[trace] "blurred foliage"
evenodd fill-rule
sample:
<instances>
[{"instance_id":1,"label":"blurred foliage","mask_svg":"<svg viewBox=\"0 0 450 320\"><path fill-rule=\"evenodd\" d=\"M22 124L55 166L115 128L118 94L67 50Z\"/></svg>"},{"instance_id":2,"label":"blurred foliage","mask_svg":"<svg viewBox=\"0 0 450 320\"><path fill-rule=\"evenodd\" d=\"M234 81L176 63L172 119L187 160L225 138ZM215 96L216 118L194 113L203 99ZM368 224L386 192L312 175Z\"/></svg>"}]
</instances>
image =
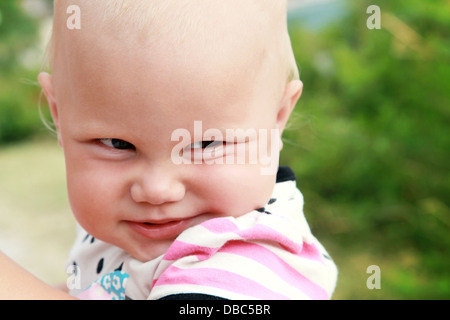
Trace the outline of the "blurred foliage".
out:
<instances>
[{"instance_id":1,"label":"blurred foliage","mask_svg":"<svg viewBox=\"0 0 450 320\"><path fill-rule=\"evenodd\" d=\"M384 279L390 283L380 295L390 292L394 298L450 298L450 182L449 169L450 131L450 1L348 1L345 16L339 21L317 32L309 30L298 21L290 26L296 57L300 67L304 90L289 131L285 135L285 148L281 162L291 165L299 176L299 184L305 194L307 217L316 233L332 249L337 262L347 267L350 255L368 253L378 258L371 262L396 261L395 257L412 255L414 262L408 269L401 261ZM381 8L381 29L368 30L366 8L374 3ZM371 292L366 287L358 297L372 297ZM420 278L426 281L414 283Z\"/></svg>"},{"instance_id":2,"label":"blurred foliage","mask_svg":"<svg viewBox=\"0 0 450 320\"><path fill-rule=\"evenodd\" d=\"M38 39L38 22L25 13L22 6L22 1L12 0L2 0L0 3L0 144L24 139L41 130L42 124L38 115L38 110L37 106L40 90L36 84L36 70L32 71L27 69L23 64L24 54L34 45Z\"/></svg>"},{"instance_id":3,"label":"blurred foliage","mask_svg":"<svg viewBox=\"0 0 450 320\"><path fill-rule=\"evenodd\" d=\"M373 298L392 299L450 298L450 188L449 165L450 135L449 129L450 61L450 3L444 0L374 1L345 1L345 15L338 21L319 30L313 30L302 24L302 19L291 21L290 31L304 86L304 91L285 136L285 145L281 163L292 166L299 179L299 185L305 196L305 212L314 232L330 251L340 269L340 277L335 297L349 299ZM25 79L36 80L37 70L27 70L22 63L23 53L37 41L37 21L26 15L17 0L1 0L0 6L0 144L24 139L43 129L38 113L39 87ZM380 265L382 290L368 290L366 286L366 268L372 264ZM377 4L382 12L380 30L366 28L367 6Z\"/></svg>"}]
</instances>

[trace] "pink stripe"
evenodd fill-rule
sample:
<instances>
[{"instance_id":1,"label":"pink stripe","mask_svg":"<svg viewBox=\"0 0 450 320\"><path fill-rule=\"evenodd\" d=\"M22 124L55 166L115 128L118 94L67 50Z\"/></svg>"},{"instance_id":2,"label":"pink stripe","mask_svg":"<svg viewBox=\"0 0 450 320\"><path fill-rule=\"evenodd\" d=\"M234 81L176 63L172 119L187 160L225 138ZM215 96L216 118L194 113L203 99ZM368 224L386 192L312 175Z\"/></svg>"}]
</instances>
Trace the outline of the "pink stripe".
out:
<instances>
[{"instance_id":1,"label":"pink stripe","mask_svg":"<svg viewBox=\"0 0 450 320\"><path fill-rule=\"evenodd\" d=\"M176 239L170 247L164 256L164 260L170 260L175 261L187 256L193 255L197 257L200 262L207 259L217 252L221 248L216 248L200 246L183 242ZM302 250L296 254L298 256L323 263L322 255L317 247L314 243L309 244L304 241ZM246 240L241 240L244 242Z\"/></svg>"},{"instance_id":2,"label":"pink stripe","mask_svg":"<svg viewBox=\"0 0 450 320\"><path fill-rule=\"evenodd\" d=\"M178 260L184 257L193 255L197 257L199 261L205 260L212 256L220 248L215 248L200 246L176 240L172 244L164 256L164 260Z\"/></svg>"},{"instance_id":3,"label":"pink stripe","mask_svg":"<svg viewBox=\"0 0 450 320\"><path fill-rule=\"evenodd\" d=\"M298 256L300 256L304 258L320 262L320 263L324 264L324 260L320 250L318 248L315 243L309 243L303 242L303 244L301 252L299 252Z\"/></svg>"},{"instance_id":4,"label":"pink stripe","mask_svg":"<svg viewBox=\"0 0 450 320\"><path fill-rule=\"evenodd\" d=\"M302 244L291 240L287 237L281 233L267 226L260 224L256 224L250 228L241 230L233 222L228 219L224 218L219 218L215 219L209 220L201 224L205 228L210 231L217 234L225 233L229 233L231 232L246 240L262 240L267 241L267 240L276 242L290 251L294 253L299 252L302 248Z\"/></svg>"},{"instance_id":5,"label":"pink stripe","mask_svg":"<svg viewBox=\"0 0 450 320\"><path fill-rule=\"evenodd\" d=\"M163 273L156 283L155 287L166 285L173 285L182 287L183 285L188 284L197 285L212 288L216 288L260 299L271 300L286 300L288 297L273 291L265 287L254 281L234 273L227 271L210 268L186 269L181 269L174 266L171 266L167 271ZM198 294L203 292L208 293L208 290L203 291L200 287Z\"/></svg>"},{"instance_id":6,"label":"pink stripe","mask_svg":"<svg viewBox=\"0 0 450 320\"><path fill-rule=\"evenodd\" d=\"M281 233L267 226L258 224L253 227L253 228L240 231L237 234L243 238L249 240L254 240L273 241L279 244L287 250L293 253L299 252L302 248L302 242L298 243L293 241Z\"/></svg>"},{"instance_id":7,"label":"pink stripe","mask_svg":"<svg viewBox=\"0 0 450 320\"><path fill-rule=\"evenodd\" d=\"M218 218L214 219L208 220L202 223L201 226L214 233L220 234L223 233L235 232L239 231L239 230L235 223L231 221L227 218Z\"/></svg>"},{"instance_id":8,"label":"pink stripe","mask_svg":"<svg viewBox=\"0 0 450 320\"><path fill-rule=\"evenodd\" d=\"M229 253L239 255L253 260L267 267L287 283L297 288L312 299L329 299L327 292L321 287L300 273L274 253L266 248L256 244L240 242L228 242L220 251L221 252Z\"/></svg>"}]
</instances>

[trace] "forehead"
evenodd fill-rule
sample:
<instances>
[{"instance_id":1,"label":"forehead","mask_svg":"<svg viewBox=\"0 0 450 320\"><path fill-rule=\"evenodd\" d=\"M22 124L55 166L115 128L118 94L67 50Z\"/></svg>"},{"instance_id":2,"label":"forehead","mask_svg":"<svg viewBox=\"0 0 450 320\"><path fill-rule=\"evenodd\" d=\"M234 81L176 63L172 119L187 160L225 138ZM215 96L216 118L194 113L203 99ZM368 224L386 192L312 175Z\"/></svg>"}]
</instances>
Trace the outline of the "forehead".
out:
<instances>
[{"instance_id":1,"label":"forehead","mask_svg":"<svg viewBox=\"0 0 450 320\"><path fill-rule=\"evenodd\" d=\"M172 38L178 39L179 43L196 37L201 38L206 42L226 38L243 39L247 42L257 38L263 41L268 38L271 32L277 29L277 24L283 24L284 11L283 0L176 0L94 0L55 0L54 30L65 37L71 34L66 32L69 21L73 21L69 15L69 7L78 7L79 19L81 30L88 29L90 35L95 32L119 34L125 30L129 37L137 35L142 38L151 38L155 37L167 39ZM276 6L278 10L273 10Z\"/></svg>"},{"instance_id":2,"label":"forehead","mask_svg":"<svg viewBox=\"0 0 450 320\"><path fill-rule=\"evenodd\" d=\"M207 8L211 14L197 13L192 16L181 15L174 26L163 25L163 20L150 21L145 30L150 31L144 34L123 23L117 24L108 19L100 20L95 18L100 15L97 8L81 7L85 17L80 30L60 30L57 40L58 51L54 71L55 91L58 99L65 108L73 107L70 114L82 121L90 120L122 125L128 130L127 123L138 123L143 119L152 119L153 125L162 127L170 119L179 119L172 126L190 126L193 120L212 120L205 126L215 126L219 118L223 125L245 119L264 113L264 108L273 110L279 93L273 67L265 62L268 55L267 42L261 40L262 32L255 33L255 27L263 23L248 23L241 14L230 16L231 7L224 11L214 11L212 7Z\"/></svg>"},{"instance_id":3,"label":"forehead","mask_svg":"<svg viewBox=\"0 0 450 320\"><path fill-rule=\"evenodd\" d=\"M96 1L78 0L71 0L70 4L75 3L80 7L81 30L69 30L66 23L67 15L66 8L70 3L65 0L55 1L54 42L54 70L60 70L74 54L81 54L87 50L91 51L101 44L103 48L112 51L126 51L131 52L144 49L148 51L163 50L165 55L181 58L192 67L197 62L205 63L204 57L211 57L210 61L214 61L216 68L220 68L220 63L236 61L240 58L241 67L249 69L253 64L257 65L272 51L276 50L281 34L285 31L284 26L285 9L283 0L196 0L169 0L163 1L145 0L100 0Z\"/></svg>"},{"instance_id":4,"label":"forehead","mask_svg":"<svg viewBox=\"0 0 450 320\"><path fill-rule=\"evenodd\" d=\"M114 123L126 121L138 124L143 118L155 120L156 125L179 119L175 126L187 126L195 120L210 120L212 126L219 118L223 124L235 123L256 113L262 114L264 110L275 109L276 98L274 89L255 73L245 67L245 62L228 60L222 63L213 63L209 57L196 60L190 59L188 64L182 59L153 51L150 58L144 53L124 56L120 53L112 54L103 54L97 50L93 50L82 56L85 60L87 56L90 63L77 65L80 57L74 60L72 71L66 81L68 94L60 96L64 108L70 109L79 116L98 117L102 122L109 118Z\"/></svg>"},{"instance_id":5,"label":"forehead","mask_svg":"<svg viewBox=\"0 0 450 320\"><path fill-rule=\"evenodd\" d=\"M173 54L162 49L148 50L146 46L139 50L133 50L122 42L120 48L113 50L100 39L82 54L75 54L67 65L69 70L66 74L63 89L58 93L63 113L68 116L66 124L106 125L114 126L114 132L121 136L132 129L137 135L170 137L171 132L178 128L190 128L196 120L203 120L204 128L231 129L237 126L244 129L261 125L258 121L266 110L276 111L276 98L274 86L264 80L272 78L249 65L255 62L247 62L244 54L222 59L219 52L210 55L197 53L182 55Z\"/></svg>"}]
</instances>

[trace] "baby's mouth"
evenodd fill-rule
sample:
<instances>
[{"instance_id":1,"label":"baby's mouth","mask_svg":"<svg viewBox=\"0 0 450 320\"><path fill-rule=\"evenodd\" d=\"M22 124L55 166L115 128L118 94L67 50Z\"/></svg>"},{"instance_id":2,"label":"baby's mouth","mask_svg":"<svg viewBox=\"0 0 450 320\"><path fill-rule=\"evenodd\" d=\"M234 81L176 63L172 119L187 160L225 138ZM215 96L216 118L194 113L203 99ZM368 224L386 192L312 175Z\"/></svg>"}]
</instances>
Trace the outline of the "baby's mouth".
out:
<instances>
[{"instance_id":1,"label":"baby's mouth","mask_svg":"<svg viewBox=\"0 0 450 320\"><path fill-rule=\"evenodd\" d=\"M184 220L182 219L178 220L169 220L153 221L149 222L151 221L135 222L138 223L149 226L160 226L158 227L169 225L178 223Z\"/></svg>"},{"instance_id":2,"label":"baby's mouth","mask_svg":"<svg viewBox=\"0 0 450 320\"><path fill-rule=\"evenodd\" d=\"M129 221L128 224L131 228L133 230L145 238L153 240L174 239L182 232L186 229L190 227L191 222L189 218L184 220L177 220L155 221Z\"/></svg>"},{"instance_id":3,"label":"baby's mouth","mask_svg":"<svg viewBox=\"0 0 450 320\"><path fill-rule=\"evenodd\" d=\"M155 227L159 228L163 227L167 227L178 224L179 223L183 221L184 220L173 220L175 221L163 222L159 223L151 222L145 222L139 223L149 227Z\"/></svg>"}]
</instances>

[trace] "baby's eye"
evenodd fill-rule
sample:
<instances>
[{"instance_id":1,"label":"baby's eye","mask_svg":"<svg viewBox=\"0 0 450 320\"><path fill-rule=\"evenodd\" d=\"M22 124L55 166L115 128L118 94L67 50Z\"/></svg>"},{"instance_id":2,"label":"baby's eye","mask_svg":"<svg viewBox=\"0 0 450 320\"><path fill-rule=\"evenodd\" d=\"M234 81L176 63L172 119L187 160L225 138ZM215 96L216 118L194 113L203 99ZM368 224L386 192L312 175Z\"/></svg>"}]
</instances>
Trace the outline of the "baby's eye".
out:
<instances>
[{"instance_id":1,"label":"baby's eye","mask_svg":"<svg viewBox=\"0 0 450 320\"><path fill-rule=\"evenodd\" d=\"M135 146L132 144L126 141L119 139L99 139L100 142L109 147L121 150L135 150Z\"/></svg>"},{"instance_id":2,"label":"baby's eye","mask_svg":"<svg viewBox=\"0 0 450 320\"><path fill-rule=\"evenodd\" d=\"M219 146L225 144L225 142L221 141L200 141L192 143L189 147L192 149L204 149L211 148L217 146Z\"/></svg>"}]
</instances>

